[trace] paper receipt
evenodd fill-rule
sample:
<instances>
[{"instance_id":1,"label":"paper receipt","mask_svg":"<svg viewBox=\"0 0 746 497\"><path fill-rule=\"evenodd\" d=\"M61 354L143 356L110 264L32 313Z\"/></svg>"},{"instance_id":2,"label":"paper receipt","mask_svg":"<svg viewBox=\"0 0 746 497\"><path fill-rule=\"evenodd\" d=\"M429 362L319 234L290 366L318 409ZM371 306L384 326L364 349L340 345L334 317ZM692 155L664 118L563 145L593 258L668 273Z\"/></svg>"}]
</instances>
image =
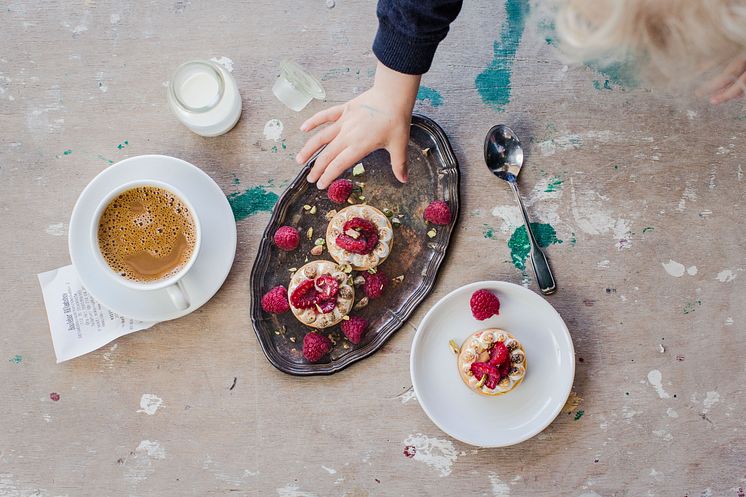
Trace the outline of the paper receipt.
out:
<instances>
[{"instance_id":1,"label":"paper receipt","mask_svg":"<svg viewBox=\"0 0 746 497\"><path fill-rule=\"evenodd\" d=\"M104 307L86 291L71 264L54 270L38 274L38 278L41 285L55 353L58 363L77 357L97 349L117 338L133 332L149 328L157 323L139 321L121 316Z\"/></svg>"}]
</instances>

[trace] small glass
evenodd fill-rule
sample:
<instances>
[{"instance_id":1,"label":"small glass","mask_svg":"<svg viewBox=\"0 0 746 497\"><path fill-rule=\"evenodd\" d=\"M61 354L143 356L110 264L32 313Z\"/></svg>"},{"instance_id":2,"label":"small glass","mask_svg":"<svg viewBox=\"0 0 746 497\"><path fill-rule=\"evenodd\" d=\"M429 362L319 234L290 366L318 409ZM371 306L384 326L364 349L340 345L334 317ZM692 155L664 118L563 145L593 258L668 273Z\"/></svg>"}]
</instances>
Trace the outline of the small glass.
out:
<instances>
[{"instance_id":1,"label":"small glass","mask_svg":"<svg viewBox=\"0 0 746 497\"><path fill-rule=\"evenodd\" d=\"M184 125L197 134L207 137L219 136L231 130L240 118L242 107L241 99L236 82L231 73L221 66L210 61L202 60L193 60L180 65L175 71L169 83L167 97L171 110Z\"/></svg>"},{"instance_id":2,"label":"small glass","mask_svg":"<svg viewBox=\"0 0 746 497\"><path fill-rule=\"evenodd\" d=\"M298 112L305 108L308 103L313 99L323 100L326 96L325 90L319 81L296 63L288 60L283 60L280 64L280 73L273 86L272 90L274 95L284 104L292 110Z\"/></svg>"}]
</instances>

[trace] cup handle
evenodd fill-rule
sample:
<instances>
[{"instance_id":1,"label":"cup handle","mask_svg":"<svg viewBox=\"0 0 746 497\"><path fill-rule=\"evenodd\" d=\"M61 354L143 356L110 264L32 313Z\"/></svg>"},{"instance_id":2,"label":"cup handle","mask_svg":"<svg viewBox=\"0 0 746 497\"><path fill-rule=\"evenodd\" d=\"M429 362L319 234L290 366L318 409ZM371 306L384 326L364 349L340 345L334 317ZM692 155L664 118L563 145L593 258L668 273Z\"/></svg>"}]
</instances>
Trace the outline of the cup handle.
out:
<instances>
[{"instance_id":1,"label":"cup handle","mask_svg":"<svg viewBox=\"0 0 746 497\"><path fill-rule=\"evenodd\" d=\"M181 280L172 285L166 287L168 294L174 305L177 309L182 310L187 309L190 305L187 293Z\"/></svg>"}]
</instances>

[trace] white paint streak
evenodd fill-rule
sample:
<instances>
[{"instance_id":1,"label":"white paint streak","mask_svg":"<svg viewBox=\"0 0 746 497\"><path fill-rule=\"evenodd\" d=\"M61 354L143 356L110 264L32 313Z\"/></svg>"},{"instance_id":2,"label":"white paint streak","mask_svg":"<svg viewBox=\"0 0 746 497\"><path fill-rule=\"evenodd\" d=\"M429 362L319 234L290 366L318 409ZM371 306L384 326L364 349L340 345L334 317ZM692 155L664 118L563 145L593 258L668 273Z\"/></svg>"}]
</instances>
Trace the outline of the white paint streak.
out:
<instances>
[{"instance_id":1,"label":"white paint streak","mask_svg":"<svg viewBox=\"0 0 746 497\"><path fill-rule=\"evenodd\" d=\"M597 263L597 268L600 269L606 269L610 267L610 260L609 262L608 258Z\"/></svg>"},{"instance_id":2,"label":"white paint streak","mask_svg":"<svg viewBox=\"0 0 746 497\"><path fill-rule=\"evenodd\" d=\"M731 317L727 317L725 320L725 326L732 326L734 323L734 319Z\"/></svg>"},{"instance_id":3,"label":"white paint streak","mask_svg":"<svg viewBox=\"0 0 746 497\"><path fill-rule=\"evenodd\" d=\"M54 236L64 236L67 231L67 223L54 223L47 226L45 230L47 234Z\"/></svg>"},{"instance_id":4,"label":"white paint streak","mask_svg":"<svg viewBox=\"0 0 746 497\"><path fill-rule=\"evenodd\" d=\"M736 277L737 275L733 271L729 269L726 269L721 271L716 275L715 279L716 279L722 283L727 283L733 281Z\"/></svg>"},{"instance_id":5,"label":"white paint streak","mask_svg":"<svg viewBox=\"0 0 746 497\"><path fill-rule=\"evenodd\" d=\"M219 58L214 57L210 59L210 60L222 66L229 72L233 72L233 68L234 68L232 59L229 58L224 56L222 56Z\"/></svg>"},{"instance_id":6,"label":"white paint streak","mask_svg":"<svg viewBox=\"0 0 746 497\"><path fill-rule=\"evenodd\" d=\"M141 395L140 404L140 409L135 412L142 412L148 415L154 415L158 409L163 406L163 400L159 397L153 394L145 394Z\"/></svg>"},{"instance_id":7,"label":"white paint streak","mask_svg":"<svg viewBox=\"0 0 746 497\"><path fill-rule=\"evenodd\" d=\"M659 429L661 430L655 430L651 433L656 436L666 441L671 441L673 438L672 434L667 430L663 429Z\"/></svg>"},{"instance_id":8,"label":"white paint streak","mask_svg":"<svg viewBox=\"0 0 746 497\"><path fill-rule=\"evenodd\" d=\"M698 199L697 193L693 186L687 184L683 192L680 200L676 209L681 212L685 210L687 200L694 202Z\"/></svg>"},{"instance_id":9,"label":"white paint streak","mask_svg":"<svg viewBox=\"0 0 746 497\"><path fill-rule=\"evenodd\" d=\"M670 396L664 389L662 383L662 375L660 371L656 369L649 371L647 376L648 382L655 388L656 392L661 399L670 398Z\"/></svg>"},{"instance_id":10,"label":"white paint streak","mask_svg":"<svg viewBox=\"0 0 746 497\"><path fill-rule=\"evenodd\" d=\"M498 228L501 233L508 233L520 226L524 224L523 223L519 207L515 205L500 205L493 208L491 212L493 216L500 218L502 222L501 226Z\"/></svg>"},{"instance_id":11,"label":"white paint streak","mask_svg":"<svg viewBox=\"0 0 746 497\"><path fill-rule=\"evenodd\" d=\"M418 432L416 435L410 435L402 444L406 446L413 446L416 451L413 459L424 463L437 471L442 476L447 476L451 474L452 467L458 457L458 453L450 440L433 438L428 437Z\"/></svg>"},{"instance_id":12,"label":"white paint streak","mask_svg":"<svg viewBox=\"0 0 746 497\"><path fill-rule=\"evenodd\" d=\"M400 403L405 404L412 400L417 401L416 395L413 389L414 388L411 388L403 393L400 397L402 402Z\"/></svg>"},{"instance_id":13,"label":"white paint streak","mask_svg":"<svg viewBox=\"0 0 746 497\"><path fill-rule=\"evenodd\" d=\"M689 266L686 271L689 275L693 276L697 274L698 270L696 266Z\"/></svg>"},{"instance_id":14,"label":"white paint streak","mask_svg":"<svg viewBox=\"0 0 746 497\"><path fill-rule=\"evenodd\" d=\"M277 493L279 497L319 497L313 493L300 490L300 486L290 483L289 483L284 487L276 489Z\"/></svg>"},{"instance_id":15,"label":"white paint streak","mask_svg":"<svg viewBox=\"0 0 746 497\"><path fill-rule=\"evenodd\" d=\"M108 87L104 81L104 73L102 72L98 72L96 76L97 85L98 85L100 91L104 93L108 92Z\"/></svg>"},{"instance_id":16,"label":"white paint streak","mask_svg":"<svg viewBox=\"0 0 746 497\"><path fill-rule=\"evenodd\" d=\"M684 275L685 271L685 266L682 264L673 260L668 260L670 261L666 263L662 263L663 267L668 274L675 277L680 277Z\"/></svg>"},{"instance_id":17,"label":"white paint streak","mask_svg":"<svg viewBox=\"0 0 746 497\"><path fill-rule=\"evenodd\" d=\"M321 468L331 475L333 475L337 473L337 472L335 469L327 467L323 465L321 465Z\"/></svg>"},{"instance_id":18,"label":"white paint streak","mask_svg":"<svg viewBox=\"0 0 746 497\"><path fill-rule=\"evenodd\" d=\"M622 409L622 418L625 419L630 419L639 414L643 414L643 411L637 411L630 407L625 405Z\"/></svg>"},{"instance_id":19,"label":"white paint streak","mask_svg":"<svg viewBox=\"0 0 746 497\"><path fill-rule=\"evenodd\" d=\"M510 497L510 486L506 483L501 480L498 475L493 472L489 472L488 476L491 485L492 495L495 497Z\"/></svg>"},{"instance_id":20,"label":"white paint streak","mask_svg":"<svg viewBox=\"0 0 746 497\"><path fill-rule=\"evenodd\" d=\"M284 127L283 123L277 119L270 119L265 125L263 131L264 137L266 140L270 140L277 141L281 138Z\"/></svg>"},{"instance_id":21,"label":"white paint streak","mask_svg":"<svg viewBox=\"0 0 746 497\"><path fill-rule=\"evenodd\" d=\"M154 472L153 461L165 459L166 455L165 450L158 441L142 440L132 455L125 459L124 464L127 473L126 478L136 483L143 481Z\"/></svg>"},{"instance_id":22,"label":"white paint streak","mask_svg":"<svg viewBox=\"0 0 746 497\"><path fill-rule=\"evenodd\" d=\"M687 110L686 112L689 120L693 120L697 117L698 113L696 111L692 110Z\"/></svg>"},{"instance_id":23,"label":"white paint streak","mask_svg":"<svg viewBox=\"0 0 746 497\"><path fill-rule=\"evenodd\" d=\"M740 164L737 169L737 179L738 181L742 181L744 175L743 170L743 168Z\"/></svg>"},{"instance_id":24,"label":"white paint streak","mask_svg":"<svg viewBox=\"0 0 746 497\"><path fill-rule=\"evenodd\" d=\"M703 402L703 413L707 413L714 405L720 401L720 396L718 392L714 391L708 391Z\"/></svg>"},{"instance_id":25,"label":"white paint streak","mask_svg":"<svg viewBox=\"0 0 746 497\"><path fill-rule=\"evenodd\" d=\"M602 143L609 142L612 138L617 137L612 131L606 130L601 131L589 131L584 133L563 135L552 139L541 142L537 144L538 149L543 156L549 156L553 155L558 151L572 150L581 148L587 141L598 141Z\"/></svg>"},{"instance_id":26,"label":"white paint streak","mask_svg":"<svg viewBox=\"0 0 746 497\"><path fill-rule=\"evenodd\" d=\"M121 15L117 13L114 13L110 15L110 24L115 25L119 24L121 20Z\"/></svg>"},{"instance_id":27,"label":"white paint streak","mask_svg":"<svg viewBox=\"0 0 746 497\"><path fill-rule=\"evenodd\" d=\"M674 418L678 418L679 416L676 410L672 408L669 407L666 412L668 416L669 417Z\"/></svg>"}]
</instances>

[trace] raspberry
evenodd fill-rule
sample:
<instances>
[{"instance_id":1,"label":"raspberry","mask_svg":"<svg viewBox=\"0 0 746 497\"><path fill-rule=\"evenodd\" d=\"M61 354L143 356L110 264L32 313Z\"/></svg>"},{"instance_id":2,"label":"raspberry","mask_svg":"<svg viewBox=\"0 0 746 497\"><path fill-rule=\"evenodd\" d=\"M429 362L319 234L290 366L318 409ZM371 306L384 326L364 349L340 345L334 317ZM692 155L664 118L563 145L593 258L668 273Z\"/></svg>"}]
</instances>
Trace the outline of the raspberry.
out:
<instances>
[{"instance_id":1,"label":"raspberry","mask_svg":"<svg viewBox=\"0 0 746 497\"><path fill-rule=\"evenodd\" d=\"M328 187L327 194L328 198L333 202L343 204L346 202L353 190L353 183L347 179L337 179Z\"/></svg>"},{"instance_id":2,"label":"raspberry","mask_svg":"<svg viewBox=\"0 0 746 497\"><path fill-rule=\"evenodd\" d=\"M352 253L365 255L371 253L379 241L378 230L373 223L363 218L355 217L345 223L343 227L343 233L336 238L336 243L339 247ZM358 233L357 238L349 235L348 231L353 231Z\"/></svg>"},{"instance_id":3,"label":"raspberry","mask_svg":"<svg viewBox=\"0 0 746 497\"><path fill-rule=\"evenodd\" d=\"M314 280L305 280L298 285L290 296L290 304L299 309L305 309L315 307L316 301L317 293L314 287Z\"/></svg>"},{"instance_id":4,"label":"raspberry","mask_svg":"<svg viewBox=\"0 0 746 497\"><path fill-rule=\"evenodd\" d=\"M509 352L507 348L503 342L497 342L490 351L489 364L498 367L502 365L508 360L509 356Z\"/></svg>"},{"instance_id":5,"label":"raspberry","mask_svg":"<svg viewBox=\"0 0 746 497\"><path fill-rule=\"evenodd\" d=\"M471 364L470 370L476 379L480 380L484 375L488 375L485 384L488 388L493 389L496 387L500 379L500 373L496 367L487 363L481 362L476 362Z\"/></svg>"},{"instance_id":6,"label":"raspberry","mask_svg":"<svg viewBox=\"0 0 746 497\"><path fill-rule=\"evenodd\" d=\"M470 305L472 313L475 319L480 320L484 320L494 315L499 315L500 302L497 296L485 289L481 289L474 292L470 300Z\"/></svg>"},{"instance_id":7,"label":"raspberry","mask_svg":"<svg viewBox=\"0 0 746 497\"><path fill-rule=\"evenodd\" d=\"M266 312L274 314L280 314L289 310L287 289L281 285L272 289L262 297L261 302L262 309Z\"/></svg>"},{"instance_id":8,"label":"raspberry","mask_svg":"<svg viewBox=\"0 0 746 497\"><path fill-rule=\"evenodd\" d=\"M367 297L372 300L381 296L387 283L387 279L384 273L380 271L373 274L368 273L365 277L364 291Z\"/></svg>"},{"instance_id":9,"label":"raspberry","mask_svg":"<svg viewBox=\"0 0 746 497\"><path fill-rule=\"evenodd\" d=\"M451 221L451 213L448 204L441 200L435 200L428 205L424 211L424 219L429 222L436 225L448 225Z\"/></svg>"},{"instance_id":10,"label":"raspberry","mask_svg":"<svg viewBox=\"0 0 746 497\"><path fill-rule=\"evenodd\" d=\"M298 247L300 240L300 235L297 229L290 226L282 226L274 233L274 242L277 247L285 251L292 251Z\"/></svg>"},{"instance_id":11,"label":"raspberry","mask_svg":"<svg viewBox=\"0 0 746 497\"><path fill-rule=\"evenodd\" d=\"M339 289L339 284L335 278L330 275L326 274L318 277L314 280L314 287L318 294L318 301L327 301L335 299Z\"/></svg>"},{"instance_id":12,"label":"raspberry","mask_svg":"<svg viewBox=\"0 0 746 497\"><path fill-rule=\"evenodd\" d=\"M367 320L358 316L351 316L350 319L342 322L341 327L342 331L349 341L354 344L358 344L365 333L368 325Z\"/></svg>"},{"instance_id":13,"label":"raspberry","mask_svg":"<svg viewBox=\"0 0 746 497\"><path fill-rule=\"evenodd\" d=\"M333 311L336 306L336 299L331 299L333 300L329 300L321 302L317 304L321 310L322 311L320 312L325 314Z\"/></svg>"},{"instance_id":14,"label":"raspberry","mask_svg":"<svg viewBox=\"0 0 746 497\"><path fill-rule=\"evenodd\" d=\"M331 350L332 343L326 336L313 332L309 332L304 336L303 343L303 354L306 359L311 362L317 362Z\"/></svg>"}]
</instances>

